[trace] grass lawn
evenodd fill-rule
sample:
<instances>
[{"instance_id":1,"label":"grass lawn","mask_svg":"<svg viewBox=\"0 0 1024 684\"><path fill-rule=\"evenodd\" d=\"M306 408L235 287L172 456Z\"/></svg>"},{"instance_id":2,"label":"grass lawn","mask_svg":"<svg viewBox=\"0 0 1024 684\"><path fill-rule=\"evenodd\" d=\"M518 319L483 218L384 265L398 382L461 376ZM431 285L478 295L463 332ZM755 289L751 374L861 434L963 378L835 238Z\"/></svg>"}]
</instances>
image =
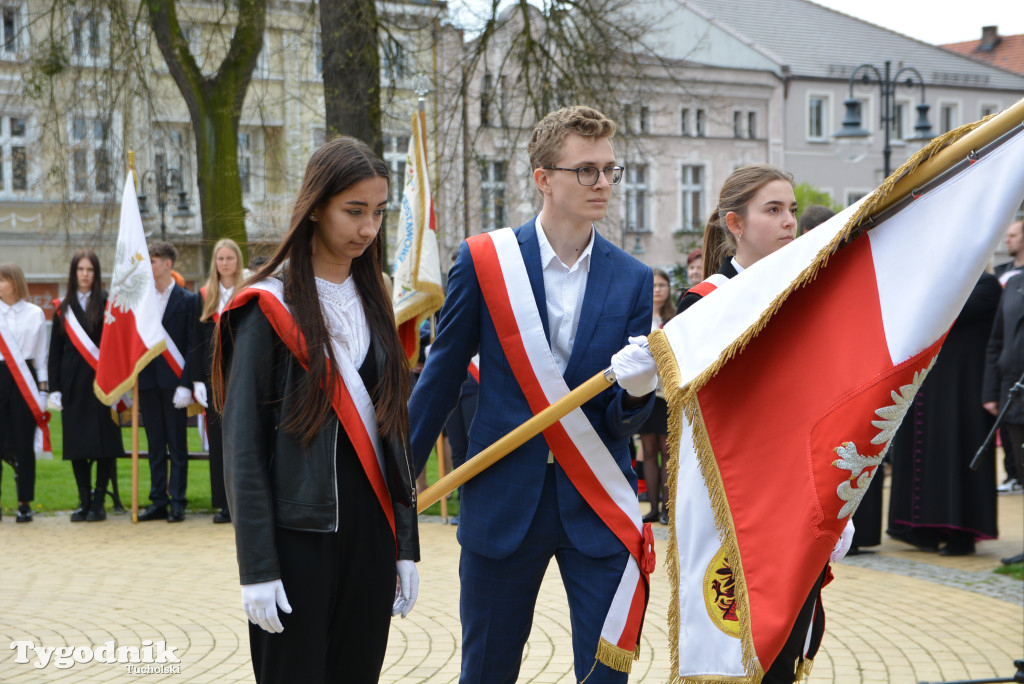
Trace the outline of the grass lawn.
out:
<instances>
[{"instance_id":1,"label":"grass lawn","mask_svg":"<svg viewBox=\"0 0 1024 684\"><path fill-rule=\"evenodd\" d=\"M436 450L431 452L431 455L426 465L425 470L428 485L431 485L438 481L437 470ZM457 516L459 513L459 506L458 495L457 491L452 493L447 505L449 516ZM423 512L426 515L435 515L439 516L441 513L441 505L438 501Z\"/></svg>"},{"instance_id":2,"label":"grass lawn","mask_svg":"<svg viewBox=\"0 0 1024 684\"><path fill-rule=\"evenodd\" d=\"M78 496L71 465L62 459L63 435L59 413L55 412L51 425L51 441L54 452L54 460L36 460L36 497L32 505L35 512L71 511L78 505ZM192 512L214 512L211 503L209 468L208 461L190 461L187 486L188 510ZM3 469L3 481L0 487L0 500L4 514L16 515L17 501L13 471L8 463L0 465ZM117 469L120 497L126 508L131 508L131 459L117 459ZM149 466L147 459L139 459L139 495L140 509L149 504L148 496L150 484ZM197 429L191 426L188 430L189 451L201 451L201 442ZM437 462L433 453L426 466L427 480L430 485L437 481ZM458 493L453 493L448 502L448 516L459 515ZM126 427L122 431L126 454L131 451L131 429ZM139 433L140 451L148 451L148 446L145 430L140 428ZM440 515L439 501L423 512L429 515Z\"/></svg>"},{"instance_id":3,"label":"grass lawn","mask_svg":"<svg viewBox=\"0 0 1024 684\"><path fill-rule=\"evenodd\" d=\"M1009 565L1000 567L995 570L996 573L1006 575L1018 580L1024 580L1024 563L1016 563Z\"/></svg>"},{"instance_id":4,"label":"grass lawn","mask_svg":"<svg viewBox=\"0 0 1024 684\"><path fill-rule=\"evenodd\" d=\"M62 457L63 437L61 422L56 411L51 424L51 441L54 453L54 460L37 460L36 488L33 508L35 512L70 511L78 505L78 494L70 462L64 461ZM189 461L187 494L188 498L188 510L194 512L212 512L208 461ZM12 469L9 464L3 463L3 479L0 495L4 514L15 514L17 506L16 488ZM126 508L131 508L131 459L117 459L117 470L120 496ZM139 459L139 495L140 509L149 504L148 496L150 484L149 466L147 459ZM188 430L188 443L190 451L201 451L201 442L197 429L191 426ZM125 427L122 431L126 454L131 452L131 429ZM140 450L145 452L148 448L145 430L140 428L139 433Z\"/></svg>"}]
</instances>

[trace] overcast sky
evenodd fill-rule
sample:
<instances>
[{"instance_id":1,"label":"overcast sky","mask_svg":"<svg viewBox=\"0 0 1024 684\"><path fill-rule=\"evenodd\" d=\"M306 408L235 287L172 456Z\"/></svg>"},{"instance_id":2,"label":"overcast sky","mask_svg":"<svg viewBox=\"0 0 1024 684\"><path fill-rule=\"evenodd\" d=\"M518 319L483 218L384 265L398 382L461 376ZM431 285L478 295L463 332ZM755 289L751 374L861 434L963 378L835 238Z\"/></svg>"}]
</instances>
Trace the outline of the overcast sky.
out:
<instances>
[{"instance_id":1,"label":"overcast sky","mask_svg":"<svg viewBox=\"0 0 1024 684\"><path fill-rule=\"evenodd\" d=\"M969 0L959 3L930 0L814 0L821 4L847 14L933 44L960 42L980 38L982 25L997 25L1001 35L1024 34L1024 3L1019 0ZM450 9L457 15L462 8L488 11L491 4L490 0L450 0Z\"/></svg>"}]
</instances>

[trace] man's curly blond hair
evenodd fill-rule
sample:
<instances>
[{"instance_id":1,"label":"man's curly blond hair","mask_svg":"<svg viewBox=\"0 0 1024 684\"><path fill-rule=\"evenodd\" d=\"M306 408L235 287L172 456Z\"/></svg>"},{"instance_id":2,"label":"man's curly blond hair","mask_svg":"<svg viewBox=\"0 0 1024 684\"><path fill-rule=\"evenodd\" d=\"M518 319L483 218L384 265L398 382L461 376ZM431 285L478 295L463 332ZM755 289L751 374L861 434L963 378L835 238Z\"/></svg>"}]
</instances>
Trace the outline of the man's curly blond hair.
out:
<instances>
[{"instance_id":1,"label":"man's curly blond hair","mask_svg":"<svg viewBox=\"0 0 1024 684\"><path fill-rule=\"evenodd\" d=\"M533 132L528 150L532 169L554 166L558 161L565 138L572 133L591 140L613 137L616 130L616 124L596 109L583 105L577 105L559 109L548 114L538 123Z\"/></svg>"}]
</instances>

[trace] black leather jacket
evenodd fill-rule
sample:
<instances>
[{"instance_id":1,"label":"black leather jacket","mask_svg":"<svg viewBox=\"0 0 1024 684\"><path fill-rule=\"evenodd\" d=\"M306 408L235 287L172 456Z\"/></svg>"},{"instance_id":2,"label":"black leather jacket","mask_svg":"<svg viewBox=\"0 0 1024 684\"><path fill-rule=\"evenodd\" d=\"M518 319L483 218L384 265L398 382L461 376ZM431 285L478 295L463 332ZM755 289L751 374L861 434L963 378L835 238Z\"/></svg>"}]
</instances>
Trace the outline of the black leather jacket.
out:
<instances>
[{"instance_id":1,"label":"black leather jacket","mask_svg":"<svg viewBox=\"0 0 1024 684\"><path fill-rule=\"evenodd\" d=\"M278 429L283 417L288 415L305 371L278 336L255 300L236 310L227 310L222 318L222 349L226 386L223 419L224 461L226 492L233 519L241 584L252 584L281 578L273 531L274 526L313 532L332 532L338 529L336 458L338 439L348 439L334 415L306 448L293 435ZM397 559L419 560L416 497L410 448L407 443L381 435L386 477L395 515ZM373 344L378 369L382 361L382 344Z\"/></svg>"}]
</instances>

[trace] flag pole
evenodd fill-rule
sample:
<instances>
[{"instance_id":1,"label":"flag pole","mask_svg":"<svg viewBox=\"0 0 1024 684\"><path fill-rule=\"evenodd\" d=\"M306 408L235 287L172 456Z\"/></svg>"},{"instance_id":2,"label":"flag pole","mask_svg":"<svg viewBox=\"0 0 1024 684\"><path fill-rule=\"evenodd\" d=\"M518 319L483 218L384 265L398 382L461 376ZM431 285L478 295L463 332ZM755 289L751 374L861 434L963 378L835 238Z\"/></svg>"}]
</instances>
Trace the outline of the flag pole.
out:
<instances>
[{"instance_id":1,"label":"flag pole","mask_svg":"<svg viewBox=\"0 0 1024 684\"><path fill-rule=\"evenodd\" d=\"M615 382L614 372L609 368L596 374L581 385L488 447L471 458L451 473L423 491L418 498L418 514L427 508L507 455L512 451L525 443L572 411L599 394Z\"/></svg>"},{"instance_id":2,"label":"flag pole","mask_svg":"<svg viewBox=\"0 0 1024 684\"><path fill-rule=\"evenodd\" d=\"M131 480L132 484L131 499L131 518L133 523L138 523L138 513L139 499L138 494L139 470L139 395L138 382L136 377L132 386L131 433L132 454L131 463ZM128 163L135 187L136 195L138 190L138 178L135 167L135 152L131 149L128 153Z\"/></svg>"},{"instance_id":3,"label":"flag pole","mask_svg":"<svg viewBox=\"0 0 1024 684\"><path fill-rule=\"evenodd\" d=\"M990 144L1024 122L1024 100L1023 98L956 140L943 147L943 136L938 137L931 144L938 148L929 157L894 181L891 189L876 205L869 208L869 213L865 217L881 213L918 188L935 179L955 164L959 160L967 158L973 151L978 150Z\"/></svg>"}]
</instances>

